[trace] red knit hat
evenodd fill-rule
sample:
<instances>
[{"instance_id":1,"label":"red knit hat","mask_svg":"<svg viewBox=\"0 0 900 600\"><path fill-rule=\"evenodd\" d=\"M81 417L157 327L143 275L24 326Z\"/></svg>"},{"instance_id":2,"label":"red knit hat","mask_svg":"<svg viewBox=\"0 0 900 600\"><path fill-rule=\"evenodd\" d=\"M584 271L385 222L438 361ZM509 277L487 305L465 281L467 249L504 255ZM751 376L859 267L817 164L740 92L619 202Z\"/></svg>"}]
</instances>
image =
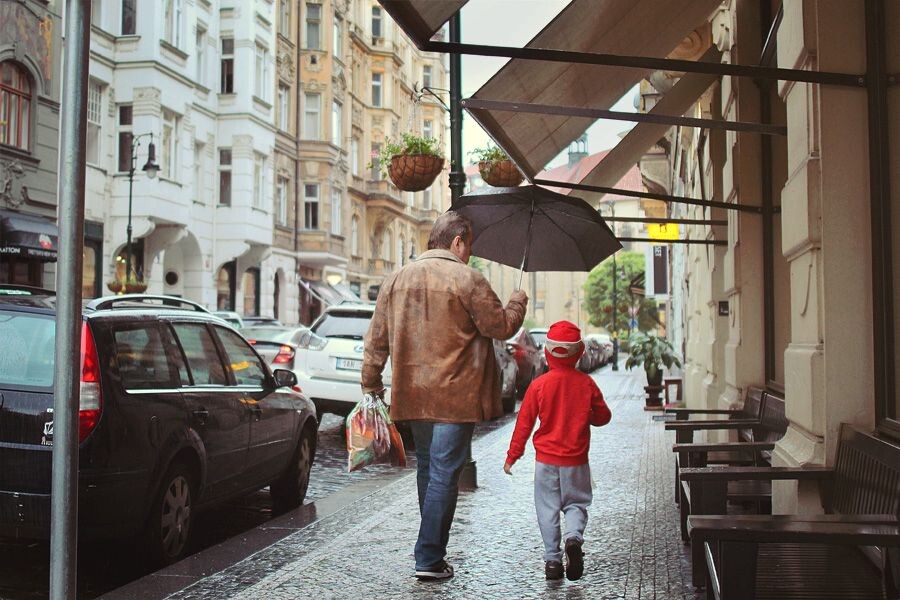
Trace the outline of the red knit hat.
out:
<instances>
[{"instance_id":1,"label":"red knit hat","mask_svg":"<svg viewBox=\"0 0 900 600\"><path fill-rule=\"evenodd\" d=\"M574 324L568 321L560 321L555 323L549 328L545 344L545 348L549 355L558 358L565 358L580 354L583 348L580 329Z\"/></svg>"}]
</instances>

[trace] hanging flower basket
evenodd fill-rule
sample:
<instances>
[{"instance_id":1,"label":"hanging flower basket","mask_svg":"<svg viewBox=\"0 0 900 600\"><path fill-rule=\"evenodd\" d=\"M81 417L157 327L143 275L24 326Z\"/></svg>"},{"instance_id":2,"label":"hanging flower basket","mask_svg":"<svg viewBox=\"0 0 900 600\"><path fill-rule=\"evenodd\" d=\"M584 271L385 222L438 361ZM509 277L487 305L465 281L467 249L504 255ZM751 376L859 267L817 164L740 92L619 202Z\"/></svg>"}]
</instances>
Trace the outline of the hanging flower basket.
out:
<instances>
[{"instance_id":1,"label":"hanging flower basket","mask_svg":"<svg viewBox=\"0 0 900 600\"><path fill-rule=\"evenodd\" d=\"M393 183L401 190L411 192L416 192L424 190L432 184L444 166L444 159L438 156L425 154L409 154L407 155L396 155L391 158L388 168L388 173Z\"/></svg>"},{"instance_id":2,"label":"hanging flower basket","mask_svg":"<svg viewBox=\"0 0 900 600\"><path fill-rule=\"evenodd\" d=\"M148 286L147 282L139 280L129 280L124 285L124 289L126 293L132 294L141 293L145 292Z\"/></svg>"},{"instance_id":3,"label":"hanging flower basket","mask_svg":"<svg viewBox=\"0 0 900 600\"><path fill-rule=\"evenodd\" d=\"M483 180L488 184L495 187L515 187L520 185L524 178L512 161L508 159L501 160L482 160L478 162L479 171Z\"/></svg>"},{"instance_id":4,"label":"hanging flower basket","mask_svg":"<svg viewBox=\"0 0 900 600\"><path fill-rule=\"evenodd\" d=\"M123 283L118 279L114 279L107 282L107 288L115 294L117 294L122 291L123 287Z\"/></svg>"}]
</instances>

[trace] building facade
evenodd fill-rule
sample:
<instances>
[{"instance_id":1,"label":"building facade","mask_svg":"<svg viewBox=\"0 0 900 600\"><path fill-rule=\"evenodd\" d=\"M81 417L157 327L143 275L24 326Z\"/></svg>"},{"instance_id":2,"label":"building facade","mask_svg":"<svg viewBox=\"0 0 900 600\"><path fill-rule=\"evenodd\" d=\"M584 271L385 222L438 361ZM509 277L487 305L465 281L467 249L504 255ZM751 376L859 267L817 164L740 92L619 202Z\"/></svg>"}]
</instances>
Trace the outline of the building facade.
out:
<instances>
[{"instance_id":1,"label":"building facade","mask_svg":"<svg viewBox=\"0 0 900 600\"><path fill-rule=\"evenodd\" d=\"M1 0L0 5L0 283L8 283L52 287L55 274L57 234L56 224L59 120L61 77L61 22L58 2ZM89 285L96 275L86 253L85 275ZM88 230L88 235L97 233L93 230Z\"/></svg>"}]
</instances>

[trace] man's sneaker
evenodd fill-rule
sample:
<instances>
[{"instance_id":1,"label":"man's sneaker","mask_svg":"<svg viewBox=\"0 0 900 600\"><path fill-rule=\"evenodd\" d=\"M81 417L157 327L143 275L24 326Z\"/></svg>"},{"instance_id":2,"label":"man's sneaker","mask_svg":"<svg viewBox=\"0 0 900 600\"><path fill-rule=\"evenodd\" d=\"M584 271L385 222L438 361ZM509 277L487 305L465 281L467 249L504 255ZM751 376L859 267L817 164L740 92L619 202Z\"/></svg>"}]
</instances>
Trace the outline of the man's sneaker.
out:
<instances>
[{"instance_id":1,"label":"man's sneaker","mask_svg":"<svg viewBox=\"0 0 900 600\"><path fill-rule=\"evenodd\" d=\"M584 554L582 548L583 541L577 539L573 537L566 540L565 545L565 553L567 561L566 568L566 577L570 580L577 580L582 577L584 568L583 558Z\"/></svg>"},{"instance_id":2,"label":"man's sneaker","mask_svg":"<svg viewBox=\"0 0 900 600\"><path fill-rule=\"evenodd\" d=\"M452 578L454 575L453 567L445 561L442 561L432 568L422 569L416 569L415 576L421 580L440 580Z\"/></svg>"},{"instance_id":3,"label":"man's sneaker","mask_svg":"<svg viewBox=\"0 0 900 600\"><path fill-rule=\"evenodd\" d=\"M558 580L563 578L563 568L562 564L558 561L545 561L545 576L547 580Z\"/></svg>"}]
</instances>

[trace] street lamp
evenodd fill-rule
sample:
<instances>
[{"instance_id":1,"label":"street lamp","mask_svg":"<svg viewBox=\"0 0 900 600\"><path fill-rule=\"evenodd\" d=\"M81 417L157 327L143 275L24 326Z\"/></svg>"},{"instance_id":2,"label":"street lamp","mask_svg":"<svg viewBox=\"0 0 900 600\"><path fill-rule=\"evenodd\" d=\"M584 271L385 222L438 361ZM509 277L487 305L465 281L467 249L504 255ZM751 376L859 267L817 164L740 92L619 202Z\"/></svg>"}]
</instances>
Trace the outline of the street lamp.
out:
<instances>
[{"instance_id":1,"label":"street lamp","mask_svg":"<svg viewBox=\"0 0 900 600\"><path fill-rule=\"evenodd\" d=\"M159 171L159 166L155 161L155 147L152 133L141 134L132 138L130 159L129 180L128 213L127 230L125 277L125 283L128 282L132 268L132 198L134 174L136 169L137 151L140 139L149 136L150 140L148 147L148 159L142 169L150 179L154 179Z\"/></svg>"}]
</instances>

